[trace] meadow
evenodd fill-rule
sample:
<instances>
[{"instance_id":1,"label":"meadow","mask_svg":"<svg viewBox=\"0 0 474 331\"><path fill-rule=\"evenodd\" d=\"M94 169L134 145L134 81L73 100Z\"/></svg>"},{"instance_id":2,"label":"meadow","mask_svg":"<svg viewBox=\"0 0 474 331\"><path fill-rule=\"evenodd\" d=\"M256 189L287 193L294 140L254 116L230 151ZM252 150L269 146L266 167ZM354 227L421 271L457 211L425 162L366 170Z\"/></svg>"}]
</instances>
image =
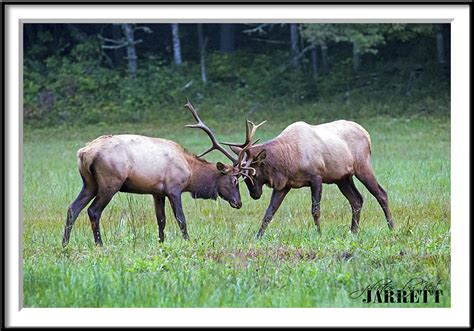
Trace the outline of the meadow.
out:
<instances>
[{"instance_id":1,"label":"meadow","mask_svg":"<svg viewBox=\"0 0 474 331\"><path fill-rule=\"evenodd\" d=\"M359 181L354 180L364 198L359 234L350 233L351 210L348 202L334 185L324 185L321 206L321 234L317 233L311 214L311 196L308 188L290 191L262 239L257 240L256 234L270 198L271 188L265 188L262 198L256 201L251 199L244 184L240 184L243 206L240 210L233 209L223 200L193 200L189 194L183 194L183 207L187 220L190 240L184 241L167 201L166 206L167 221L165 243L158 243L158 231L151 196L118 193L104 211L101 221L103 248L95 246L86 209L80 215L73 228L69 245L65 249L61 245L67 208L80 191L82 183L76 165L76 150L101 134L134 133L175 140L191 152L198 153L206 149L209 143L207 136L201 132L183 128L192 118L178 116L176 120L160 119L153 122L109 125L101 123L84 127L66 126L43 128L24 127L23 156L23 302L25 307L450 307L450 117L422 115L399 117L385 115L356 118L371 133L373 166L378 182L387 190L396 228L393 232L388 229L381 209L374 198ZM351 298L351 293L383 279L391 279L397 289L418 276L444 290L440 303L365 304L360 298ZM244 137L244 119L215 118L203 112L202 116L215 131L221 141L241 141ZM289 116L272 116L256 135L264 141L272 138L293 121L301 117L311 123L321 123L326 119L294 111ZM227 161L214 151L205 158L210 161Z\"/></svg>"}]
</instances>

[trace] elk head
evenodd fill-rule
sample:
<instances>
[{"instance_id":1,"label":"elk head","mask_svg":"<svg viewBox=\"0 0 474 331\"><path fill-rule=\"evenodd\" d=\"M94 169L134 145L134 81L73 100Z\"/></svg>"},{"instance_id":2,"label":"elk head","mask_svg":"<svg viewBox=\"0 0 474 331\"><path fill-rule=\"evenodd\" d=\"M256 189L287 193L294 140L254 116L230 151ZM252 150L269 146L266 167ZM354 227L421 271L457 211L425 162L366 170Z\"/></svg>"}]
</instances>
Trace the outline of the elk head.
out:
<instances>
[{"instance_id":1,"label":"elk head","mask_svg":"<svg viewBox=\"0 0 474 331\"><path fill-rule=\"evenodd\" d=\"M219 170L220 175L217 179L217 183L218 193L220 197L229 202L232 207L239 209L242 205L238 182L239 175L241 174L241 170L237 167L233 165L228 165L218 162L216 165L218 172ZM197 111L189 100L187 98L187 103L184 105L191 113L197 122L194 124L185 125L187 126L185 127L202 129L209 137L212 143L212 146L204 152L198 155L199 158L214 150L222 152L234 165L237 161L223 146L218 143L216 138L210 129L200 118Z\"/></svg>"},{"instance_id":2,"label":"elk head","mask_svg":"<svg viewBox=\"0 0 474 331\"><path fill-rule=\"evenodd\" d=\"M234 164L239 170L240 174L245 178L245 182L250 194L253 199L259 199L262 194L262 189L265 182L263 174L263 169L264 161L266 157L266 153L265 149L261 149L251 148L260 140L253 141L253 138L258 128L267 121L264 121L257 125L246 119L246 139L243 144L229 143L223 143L231 148L233 152L237 154L238 158Z\"/></svg>"}]
</instances>

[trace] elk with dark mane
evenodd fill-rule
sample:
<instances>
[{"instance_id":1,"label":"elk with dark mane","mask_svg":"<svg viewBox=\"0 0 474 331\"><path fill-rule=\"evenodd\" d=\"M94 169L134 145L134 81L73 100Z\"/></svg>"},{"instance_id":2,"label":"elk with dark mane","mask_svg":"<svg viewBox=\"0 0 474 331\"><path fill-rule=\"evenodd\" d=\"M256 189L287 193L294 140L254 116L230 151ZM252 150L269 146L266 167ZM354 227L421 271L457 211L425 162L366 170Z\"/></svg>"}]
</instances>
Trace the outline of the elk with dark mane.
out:
<instances>
[{"instance_id":1,"label":"elk with dark mane","mask_svg":"<svg viewBox=\"0 0 474 331\"><path fill-rule=\"evenodd\" d=\"M311 210L316 227L320 232L320 203L322 191L322 184L336 184L351 205L352 213L351 231L357 233L363 200L353 181L353 176L357 177L377 200L383 210L389 228L393 229L394 225L388 203L387 193L378 183L374 175L371 163L371 140L368 132L360 125L354 122L341 120L319 125L311 125L301 121L292 124L282 131L280 135L273 139L264 143L256 145L252 140L258 126L247 120L246 125L247 131L245 144L223 143L230 146L233 151L239 155L237 166L245 170L245 181L252 199L260 199L263 185L269 185L273 190L270 203L263 218L257 237L261 237L289 190L304 187L310 187L312 196L312 206Z\"/></svg>"},{"instance_id":2,"label":"elk with dark mane","mask_svg":"<svg viewBox=\"0 0 474 331\"><path fill-rule=\"evenodd\" d=\"M233 162L237 162L228 151L218 143L211 130L202 122L189 99L185 105L190 111L198 123L186 126L205 130L212 142L212 147L199 156L191 155L178 144L169 140L129 134L101 136L77 151L77 163L83 183L82 190L68 209L63 239L63 246L68 244L73 225L82 209L93 199L88 211L95 243L101 246L102 242L99 226L99 222L102 212L117 192L124 192L153 195L159 232L159 240L163 243L166 219L164 206L166 196L169 200L174 214L184 238L188 239L186 220L182 209L181 196L182 192L190 192L193 198L215 199L219 196L228 202L234 208L242 208L238 184L240 169L219 162L215 165L200 158L213 150L219 150Z\"/></svg>"}]
</instances>

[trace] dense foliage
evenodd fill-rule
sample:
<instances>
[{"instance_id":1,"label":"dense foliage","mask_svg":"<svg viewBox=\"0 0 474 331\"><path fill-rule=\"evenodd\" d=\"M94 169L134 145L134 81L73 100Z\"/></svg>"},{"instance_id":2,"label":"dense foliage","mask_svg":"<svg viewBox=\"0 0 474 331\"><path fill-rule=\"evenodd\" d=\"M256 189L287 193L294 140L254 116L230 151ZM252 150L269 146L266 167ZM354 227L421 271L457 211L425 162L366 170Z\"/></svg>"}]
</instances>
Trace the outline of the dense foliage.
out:
<instances>
[{"instance_id":1,"label":"dense foliage","mask_svg":"<svg viewBox=\"0 0 474 331\"><path fill-rule=\"evenodd\" d=\"M107 49L104 40L112 36L116 25L29 24L25 26L24 87L24 116L26 125L84 124L102 122L137 122L177 117L186 97L218 115L246 114L257 111L261 114L272 112L283 112L290 107L301 107L311 113L337 112L342 116L358 114L370 116L375 114L408 115L423 113L449 114L449 61L439 62L437 55L436 33L442 31L449 38L446 25L373 24L306 24L299 26L300 53L296 55L291 52L288 25L267 24L263 26L239 24L232 31L237 36L235 51L221 51L217 41L219 37L219 25L205 25L207 45L205 56L207 82L201 80L200 52L197 46L196 24L181 24L181 46L184 62L178 66L173 62L170 24L156 24L135 27L137 41L144 40L136 45L138 68L135 80L129 73L124 49ZM329 61L326 69L317 58L311 58L311 49L320 54L323 43L327 49ZM361 67L354 68L354 46L361 57ZM359 101L370 105L376 99L377 105L360 110ZM301 64L296 70L291 64L295 59ZM403 114L393 113L395 109L403 109Z\"/></svg>"}]
</instances>

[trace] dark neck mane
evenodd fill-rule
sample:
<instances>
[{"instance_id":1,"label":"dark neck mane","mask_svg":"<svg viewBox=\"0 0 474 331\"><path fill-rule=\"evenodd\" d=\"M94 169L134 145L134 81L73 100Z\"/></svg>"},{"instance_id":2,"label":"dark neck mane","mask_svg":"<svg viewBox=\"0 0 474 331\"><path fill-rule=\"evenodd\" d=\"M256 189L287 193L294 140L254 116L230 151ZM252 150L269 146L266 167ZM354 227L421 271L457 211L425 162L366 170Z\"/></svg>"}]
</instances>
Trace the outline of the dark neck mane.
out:
<instances>
[{"instance_id":1,"label":"dark neck mane","mask_svg":"<svg viewBox=\"0 0 474 331\"><path fill-rule=\"evenodd\" d=\"M217 199L218 195L217 179L219 178L220 174L219 170L217 170L216 165L208 162L193 155L189 155L190 157L188 161L192 169L191 177L187 186L184 191L190 192L193 198L206 199Z\"/></svg>"}]
</instances>

